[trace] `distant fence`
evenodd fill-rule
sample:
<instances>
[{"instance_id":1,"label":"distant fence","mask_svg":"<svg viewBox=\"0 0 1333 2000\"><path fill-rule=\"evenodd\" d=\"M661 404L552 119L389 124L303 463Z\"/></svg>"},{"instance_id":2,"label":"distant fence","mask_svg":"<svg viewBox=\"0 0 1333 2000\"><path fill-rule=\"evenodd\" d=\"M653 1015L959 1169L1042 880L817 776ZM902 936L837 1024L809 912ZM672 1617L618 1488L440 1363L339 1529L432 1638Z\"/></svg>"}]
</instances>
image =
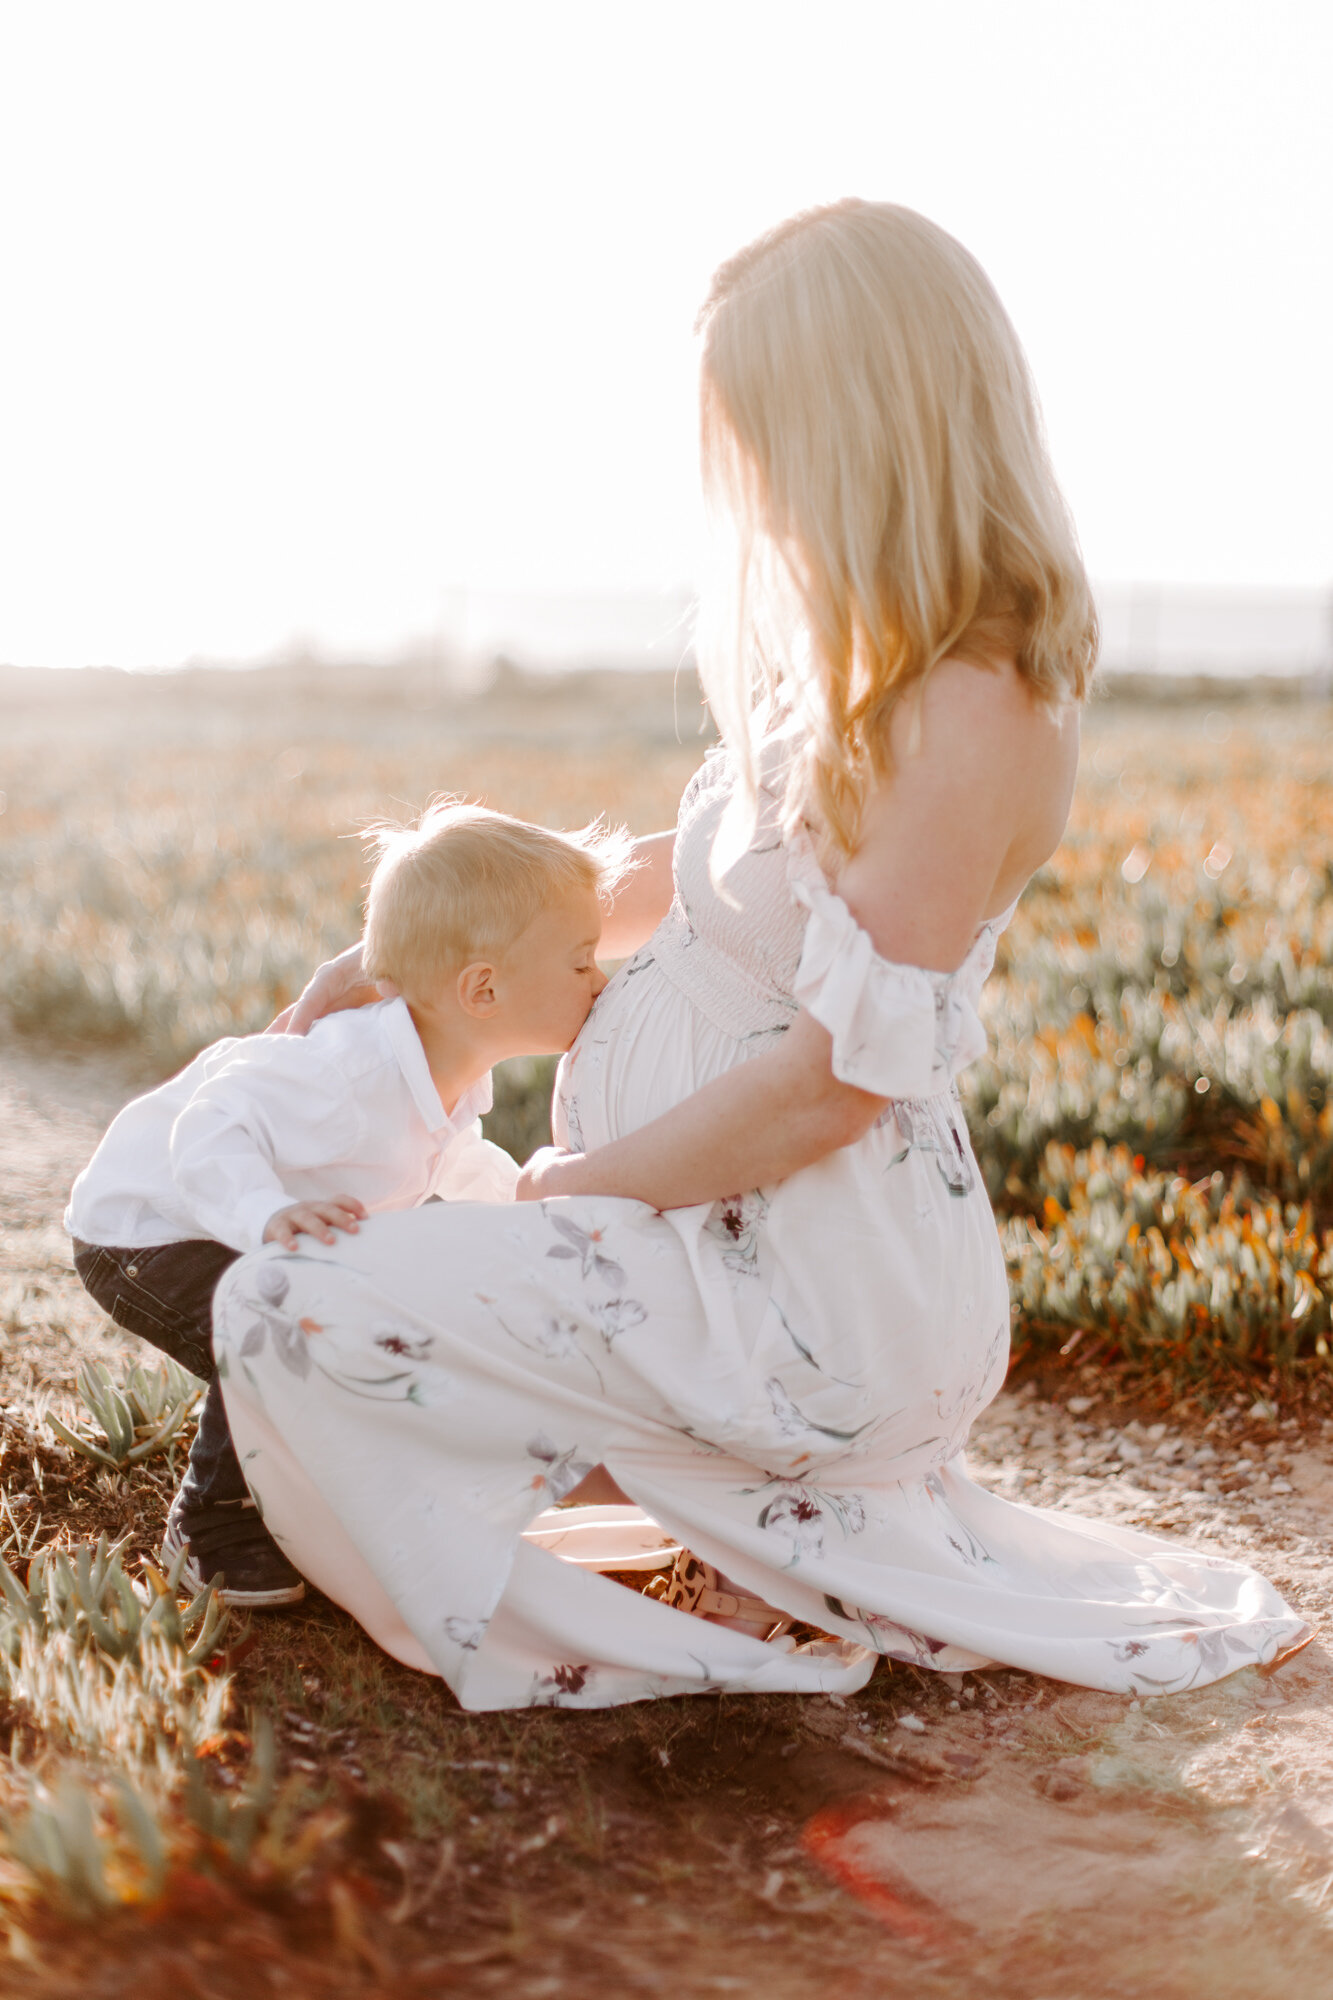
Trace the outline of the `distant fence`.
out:
<instances>
[{"instance_id":1,"label":"distant fence","mask_svg":"<svg viewBox=\"0 0 1333 2000\"><path fill-rule=\"evenodd\" d=\"M1095 590L1102 624L1102 668L1108 673L1226 678L1260 674L1303 679L1333 688L1333 589L1321 591L1202 590L1160 585L1101 585Z\"/></svg>"},{"instance_id":2,"label":"distant fence","mask_svg":"<svg viewBox=\"0 0 1333 2000\"><path fill-rule=\"evenodd\" d=\"M1190 588L1168 584L1106 584L1095 587L1102 624L1102 666L1106 673L1216 679L1260 674L1333 684L1333 589L1278 590ZM531 670L609 667L670 670L691 663L692 599L688 590L597 595L452 592L444 608L442 636L453 658L480 667L501 656Z\"/></svg>"}]
</instances>

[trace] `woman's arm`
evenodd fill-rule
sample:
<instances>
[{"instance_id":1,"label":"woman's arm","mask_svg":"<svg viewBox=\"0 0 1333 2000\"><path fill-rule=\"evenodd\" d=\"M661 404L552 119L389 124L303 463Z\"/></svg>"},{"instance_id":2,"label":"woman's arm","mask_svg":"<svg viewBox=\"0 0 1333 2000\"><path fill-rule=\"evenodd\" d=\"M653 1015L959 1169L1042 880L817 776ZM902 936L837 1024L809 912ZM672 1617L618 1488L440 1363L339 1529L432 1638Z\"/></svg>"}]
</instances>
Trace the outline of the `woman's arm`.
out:
<instances>
[{"instance_id":1,"label":"woman's arm","mask_svg":"<svg viewBox=\"0 0 1333 2000\"><path fill-rule=\"evenodd\" d=\"M630 956L644 944L669 910L674 892L672 869L675 829L635 839L632 850L635 866L619 886L605 914L598 950L599 960L615 960Z\"/></svg>"},{"instance_id":2,"label":"woman's arm","mask_svg":"<svg viewBox=\"0 0 1333 2000\"><path fill-rule=\"evenodd\" d=\"M869 802L861 844L838 878L837 890L880 955L891 962L949 971L960 965L982 922L1008 904L1059 841L1077 765L1077 715L1051 716L1037 706L1011 666L987 669L947 660L931 675L922 704L920 744L894 743L895 775ZM813 1016L802 1011L778 1048L737 1067L637 1132L587 1155L539 1154L519 1181L519 1198L592 1193L631 1196L660 1209L711 1201L779 1180L863 1136L886 1102L834 1077L831 1037Z\"/></svg>"},{"instance_id":3,"label":"woman's arm","mask_svg":"<svg viewBox=\"0 0 1333 2000\"><path fill-rule=\"evenodd\" d=\"M540 1152L519 1177L518 1199L591 1193L635 1198L661 1210L714 1200L781 1179L861 1137L883 1109L884 1100L837 1081L831 1070L831 1037L811 1015L801 1012L777 1047L734 1068L636 1132L585 1155Z\"/></svg>"}]
</instances>

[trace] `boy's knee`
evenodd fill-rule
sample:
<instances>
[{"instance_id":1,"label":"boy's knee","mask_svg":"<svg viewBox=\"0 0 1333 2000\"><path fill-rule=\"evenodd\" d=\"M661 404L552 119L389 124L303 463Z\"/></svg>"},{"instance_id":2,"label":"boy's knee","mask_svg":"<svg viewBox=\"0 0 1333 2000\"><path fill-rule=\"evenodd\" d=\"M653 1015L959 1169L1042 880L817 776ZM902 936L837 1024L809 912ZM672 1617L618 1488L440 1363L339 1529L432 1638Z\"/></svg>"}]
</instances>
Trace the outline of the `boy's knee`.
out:
<instances>
[{"instance_id":1,"label":"boy's knee","mask_svg":"<svg viewBox=\"0 0 1333 2000\"><path fill-rule=\"evenodd\" d=\"M75 1270L91 1297L119 1327L143 1339L205 1380L213 1375L211 1332L212 1296L219 1278L238 1254L222 1245L203 1240L134 1250L74 1243Z\"/></svg>"}]
</instances>

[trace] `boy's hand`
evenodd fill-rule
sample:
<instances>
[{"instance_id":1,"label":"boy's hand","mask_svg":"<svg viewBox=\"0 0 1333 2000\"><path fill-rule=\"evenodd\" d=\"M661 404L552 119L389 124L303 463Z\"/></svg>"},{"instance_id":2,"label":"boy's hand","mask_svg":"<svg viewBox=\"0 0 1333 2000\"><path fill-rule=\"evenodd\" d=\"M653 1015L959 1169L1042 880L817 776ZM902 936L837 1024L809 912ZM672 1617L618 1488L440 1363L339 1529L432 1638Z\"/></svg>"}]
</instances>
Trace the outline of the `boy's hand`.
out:
<instances>
[{"instance_id":1,"label":"boy's hand","mask_svg":"<svg viewBox=\"0 0 1333 2000\"><path fill-rule=\"evenodd\" d=\"M329 1200L297 1203L276 1212L267 1223L263 1235L263 1242L276 1242L288 1249L293 1247L299 1234L306 1233L326 1243L334 1242L334 1229L356 1234L359 1220L366 1219L367 1209L354 1197L338 1197Z\"/></svg>"}]
</instances>

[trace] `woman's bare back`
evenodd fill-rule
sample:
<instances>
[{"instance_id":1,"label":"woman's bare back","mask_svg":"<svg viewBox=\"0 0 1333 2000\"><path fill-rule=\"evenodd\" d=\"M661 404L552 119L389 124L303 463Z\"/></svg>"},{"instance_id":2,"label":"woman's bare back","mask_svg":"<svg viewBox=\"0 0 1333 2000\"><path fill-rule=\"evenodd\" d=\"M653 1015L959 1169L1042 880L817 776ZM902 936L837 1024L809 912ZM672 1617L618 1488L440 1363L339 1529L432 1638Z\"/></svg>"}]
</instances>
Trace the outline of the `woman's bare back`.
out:
<instances>
[{"instance_id":1,"label":"woman's bare back","mask_svg":"<svg viewBox=\"0 0 1333 2000\"><path fill-rule=\"evenodd\" d=\"M837 874L837 887L884 957L894 961L950 971L960 963L981 924L1004 913L1058 844L1067 818L1079 757L1078 709L1071 704L1052 713L1039 703L1011 661L987 667L949 658L932 671L919 702L909 697L895 710L891 726L891 772L867 804L859 847Z\"/></svg>"}]
</instances>

